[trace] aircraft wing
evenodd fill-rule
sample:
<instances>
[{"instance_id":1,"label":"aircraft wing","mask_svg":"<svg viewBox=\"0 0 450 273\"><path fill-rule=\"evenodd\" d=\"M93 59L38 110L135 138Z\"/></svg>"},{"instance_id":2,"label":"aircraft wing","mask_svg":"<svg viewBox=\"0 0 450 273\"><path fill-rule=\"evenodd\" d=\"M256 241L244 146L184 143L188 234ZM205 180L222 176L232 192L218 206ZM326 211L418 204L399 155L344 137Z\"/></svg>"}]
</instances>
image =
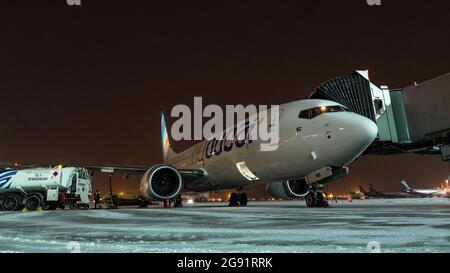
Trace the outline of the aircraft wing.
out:
<instances>
[{"instance_id":1,"label":"aircraft wing","mask_svg":"<svg viewBox=\"0 0 450 273\"><path fill-rule=\"evenodd\" d=\"M147 166L134 166L112 165L107 165L103 166L83 166L91 172L111 173L116 173L123 174L125 180L131 175L136 175L140 176L144 175L146 171L151 167ZM187 182L191 182L202 178L206 175L205 171L201 169L177 169L182 177L183 181ZM20 163L0 162L0 169L17 169L32 168L54 166L58 166L55 164L46 164L38 163L40 164L24 163Z\"/></svg>"},{"instance_id":2,"label":"aircraft wing","mask_svg":"<svg viewBox=\"0 0 450 273\"><path fill-rule=\"evenodd\" d=\"M126 178L130 175L140 175L140 176L144 175L146 171L147 171L151 168L147 166L84 166L89 170L94 172L111 173L119 173L124 174ZM177 169L185 182L194 181L205 176L205 172L201 169Z\"/></svg>"},{"instance_id":3,"label":"aircraft wing","mask_svg":"<svg viewBox=\"0 0 450 273\"><path fill-rule=\"evenodd\" d=\"M39 163L15 162L0 162L0 169L15 169L32 168L43 167L56 166L59 164L49 164Z\"/></svg>"},{"instance_id":4,"label":"aircraft wing","mask_svg":"<svg viewBox=\"0 0 450 273\"><path fill-rule=\"evenodd\" d=\"M93 172L112 173L118 173L132 175L142 175L150 168L147 166L115 166L109 165L107 166L85 166L87 169Z\"/></svg>"}]
</instances>

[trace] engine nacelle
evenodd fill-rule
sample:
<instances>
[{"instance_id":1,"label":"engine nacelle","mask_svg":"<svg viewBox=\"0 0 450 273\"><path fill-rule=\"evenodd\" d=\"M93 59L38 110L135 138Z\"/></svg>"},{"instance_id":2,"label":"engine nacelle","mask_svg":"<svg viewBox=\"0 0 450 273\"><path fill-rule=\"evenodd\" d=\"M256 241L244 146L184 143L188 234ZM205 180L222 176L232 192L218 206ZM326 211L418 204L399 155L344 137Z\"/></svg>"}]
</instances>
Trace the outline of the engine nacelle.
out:
<instances>
[{"instance_id":1,"label":"engine nacelle","mask_svg":"<svg viewBox=\"0 0 450 273\"><path fill-rule=\"evenodd\" d=\"M149 169L144 175L141 180L140 186L140 190L143 196L146 198L154 200L161 201L174 198L180 194L182 186L182 178L179 172L174 168L170 166L166 165L156 165Z\"/></svg>"},{"instance_id":2,"label":"engine nacelle","mask_svg":"<svg viewBox=\"0 0 450 273\"><path fill-rule=\"evenodd\" d=\"M286 199L291 198L298 198L305 197L308 193L310 189L310 185L304 180L289 180L291 181L286 181L271 183L267 185L266 189L269 194L276 198Z\"/></svg>"}]
</instances>

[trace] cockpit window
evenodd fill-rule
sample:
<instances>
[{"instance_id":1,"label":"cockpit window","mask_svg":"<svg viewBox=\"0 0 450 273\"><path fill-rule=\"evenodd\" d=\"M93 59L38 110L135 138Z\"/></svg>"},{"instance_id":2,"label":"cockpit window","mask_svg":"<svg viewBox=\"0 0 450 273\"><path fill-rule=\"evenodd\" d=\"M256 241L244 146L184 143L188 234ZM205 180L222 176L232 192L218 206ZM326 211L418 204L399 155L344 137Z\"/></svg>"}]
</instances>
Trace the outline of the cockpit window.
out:
<instances>
[{"instance_id":1,"label":"cockpit window","mask_svg":"<svg viewBox=\"0 0 450 273\"><path fill-rule=\"evenodd\" d=\"M304 119L312 119L324 113L337 112L343 112L347 110L343 107L339 105L334 105L336 106L327 106L317 107L305 110L300 111L299 116L299 118Z\"/></svg>"}]
</instances>

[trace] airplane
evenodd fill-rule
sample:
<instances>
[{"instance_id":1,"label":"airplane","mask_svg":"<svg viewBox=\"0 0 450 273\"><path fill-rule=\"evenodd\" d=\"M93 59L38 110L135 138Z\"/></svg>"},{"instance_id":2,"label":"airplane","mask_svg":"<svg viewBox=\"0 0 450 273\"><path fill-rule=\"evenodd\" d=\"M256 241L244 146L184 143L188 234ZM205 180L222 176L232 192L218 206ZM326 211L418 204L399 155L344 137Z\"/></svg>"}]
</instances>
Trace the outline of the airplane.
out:
<instances>
[{"instance_id":1,"label":"airplane","mask_svg":"<svg viewBox=\"0 0 450 273\"><path fill-rule=\"evenodd\" d=\"M180 153L175 153L171 147L165 121L164 113L161 113L161 124L163 163L149 167L121 166L88 166L91 170L109 173L119 172L128 175L141 175L140 186L141 194L148 199L157 201L176 200L184 191L204 192L227 189L237 189L230 197L230 205L247 205L247 197L246 192L240 193L247 186L264 183L268 192L276 198L304 198L308 207L323 207L328 205L322 190L326 183L349 174L349 165L362 155L378 134L378 127L372 120L347 110L343 105L332 101L310 99L290 102L280 105L279 128L279 148L269 152L260 150L261 140L240 140L235 137L241 128L233 127L235 141L210 139L201 142Z\"/></svg>"},{"instance_id":2,"label":"airplane","mask_svg":"<svg viewBox=\"0 0 450 273\"><path fill-rule=\"evenodd\" d=\"M369 184L369 191L366 191L364 187L360 186L359 187L361 193L363 193L366 198L409 198L414 196L404 192L381 192L377 191L373 184Z\"/></svg>"},{"instance_id":3,"label":"airplane","mask_svg":"<svg viewBox=\"0 0 450 273\"><path fill-rule=\"evenodd\" d=\"M349 193L352 199L365 199L366 197L362 191L361 192L361 187L359 191L350 191Z\"/></svg>"},{"instance_id":4,"label":"airplane","mask_svg":"<svg viewBox=\"0 0 450 273\"><path fill-rule=\"evenodd\" d=\"M401 184L403 187L402 191L408 193L412 195L423 197L442 196L447 196L448 194L448 189L416 189L409 187L409 186L404 179L403 181L402 179Z\"/></svg>"}]
</instances>

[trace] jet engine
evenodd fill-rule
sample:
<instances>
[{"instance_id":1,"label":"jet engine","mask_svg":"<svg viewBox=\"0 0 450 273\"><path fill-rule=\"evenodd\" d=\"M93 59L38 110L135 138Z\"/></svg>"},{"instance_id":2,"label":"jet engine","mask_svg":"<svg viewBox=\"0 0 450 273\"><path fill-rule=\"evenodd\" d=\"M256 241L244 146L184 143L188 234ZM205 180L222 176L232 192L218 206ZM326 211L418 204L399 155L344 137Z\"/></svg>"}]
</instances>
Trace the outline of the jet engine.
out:
<instances>
[{"instance_id":1,"label":"jet engine","mask_svg":"<svg viewBox=\"0 0 450 273\"><path fill-rule=\"evenodd\" d=\"M308 193L310 189L310 185L304 180L288 180L290 181L285 181L272 183L268 184L266 188L267 192L274 197L279 198L285 199L290 198L298 198L305 197Z\"/></svg>"},{"instance_id":2,"label":"jet engine","mask_svg":"<svg viewBox=\"0 0 450 273\"><path fill-rule=\"evenodd\" d=\"M180 194L182 185L182 178L179 172L174 168L170 166L166 165L156 165L149 169L145 174L141 180L140 186L140 190L144 197L149 199L156 200L160 201L174 198Z\"/></svg>"}]
</instances>

